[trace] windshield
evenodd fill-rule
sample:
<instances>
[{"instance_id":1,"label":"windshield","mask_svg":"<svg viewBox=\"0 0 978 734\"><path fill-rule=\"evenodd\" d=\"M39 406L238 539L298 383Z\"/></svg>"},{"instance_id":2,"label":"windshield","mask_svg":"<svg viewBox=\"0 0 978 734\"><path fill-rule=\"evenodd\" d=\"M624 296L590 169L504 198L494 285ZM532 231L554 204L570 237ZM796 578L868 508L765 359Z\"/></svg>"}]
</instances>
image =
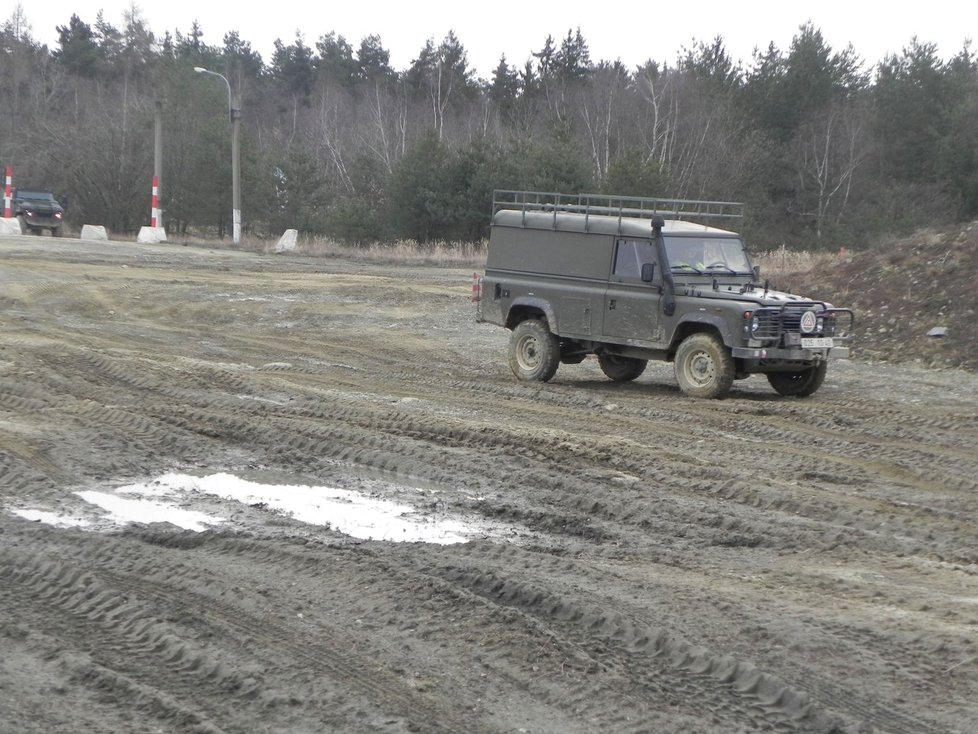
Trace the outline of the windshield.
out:
<instances>
[{"instance_id":1,"label":"windshield","mask_svg":"<svg viewBox=\"0 0 978 734\"><path fill-rule=\"evenodd\" d=\"M46 192L26 190L18 190L17 194L18 198L39 201L54 201L54 195L50 192Z\"/></svg>"},{"instance_id":2,"label":"windshield","mask_svg":"<svg viewBox=\"0 0 978 734\"><path fill-rule=\"evenodd\" d=\"M674 237L666 236L664 240L666 252L672 272L677 273L685 272L714 275L718 273L739 274L751 274L751 267L740 239L733 237L716 238L706 237Z\"/></svg>"}]
</instances>

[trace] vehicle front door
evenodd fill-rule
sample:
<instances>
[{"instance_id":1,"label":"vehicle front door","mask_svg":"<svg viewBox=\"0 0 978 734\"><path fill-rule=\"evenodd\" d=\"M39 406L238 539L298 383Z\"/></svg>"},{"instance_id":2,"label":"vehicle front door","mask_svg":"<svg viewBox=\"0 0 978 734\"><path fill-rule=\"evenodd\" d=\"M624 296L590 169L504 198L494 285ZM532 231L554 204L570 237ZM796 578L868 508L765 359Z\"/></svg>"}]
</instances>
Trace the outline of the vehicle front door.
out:
<instances>
[{"instance_id":1,"label":"vehicle front door","mask_svg":"<svg viewBox=\"0 0 978 734\"><path fill-rule=\"evenodd\" d=\"M653 240L619 238L616 243L612 269L604 301L602 336L612 341L623 343L654 343L662 340L659 324L659 310L662 287L662 278ZM643 265L654 265L653 282L643 282L642 277Z\"/></svg>"}]
</instances>

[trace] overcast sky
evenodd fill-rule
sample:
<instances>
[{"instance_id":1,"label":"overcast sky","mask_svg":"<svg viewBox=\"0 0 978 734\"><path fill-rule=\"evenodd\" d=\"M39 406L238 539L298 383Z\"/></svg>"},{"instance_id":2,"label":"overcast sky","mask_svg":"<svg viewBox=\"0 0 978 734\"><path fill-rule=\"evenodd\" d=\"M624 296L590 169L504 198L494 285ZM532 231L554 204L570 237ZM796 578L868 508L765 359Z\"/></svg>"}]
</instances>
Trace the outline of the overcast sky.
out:
<instances>
[{"instance_id":1,"label":"overcast sky","mask_svg":"<svg viewBox=\"0 0 978 734\"><path fill-rule=\"evenodd\" d=\"M672 64L682 48L722 35L729 54L749 65L754 47L765 49L771 43L786 51L801 25L810 20L833 50L840 51L851 43L868 67L908 46L913 38L936 45L939 58L946 60L955 55L978 30L978 7L967 0L931 0L922 4L860 2L856 0L718 2L711 0L672 3L559 0L555 2L473 2L438 0L407 2L286 0L230 3L171 0L132 2L128 0L45 0L41 3L21 3L34 38L54 49L57 44L57 25L67 25L73 13L92 26L101 8L107 21L119 28L125 25L125 13L134 6L158 39L167 32L187 34L195 20L200 24L205 44L221 47L225 32L236 30L269 64L276 39L292 44L299 30L306 45L314 49L316 41L331 30L344 37L355 50L364 36L378 34L395 70L406 70L429 38L438 44L450 30L455 31L479 77L489 78L503 53L510 65L521 68L532 52L542 48L548 33L559 43L571 29L579 28L590 49L592 61L620 60L631 69L649 59ZM11 9L3 21L10 19L16 4L4 5Z\"/></svg>"}]
</instances>

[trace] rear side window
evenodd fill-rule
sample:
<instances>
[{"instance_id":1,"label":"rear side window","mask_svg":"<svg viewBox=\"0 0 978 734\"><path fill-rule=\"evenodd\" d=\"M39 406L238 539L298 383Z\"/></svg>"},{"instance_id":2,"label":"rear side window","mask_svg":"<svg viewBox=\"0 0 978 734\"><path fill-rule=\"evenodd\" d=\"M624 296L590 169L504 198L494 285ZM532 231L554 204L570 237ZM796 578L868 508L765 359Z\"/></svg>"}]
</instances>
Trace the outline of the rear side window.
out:
<instances>
[{"instance_id":1,"label":"rear side window","mask_svg":"<svg viewBox=\"0 0 978 734\"><path fill-rule=\"evenodd\" d=\"M641 282L641 272L643 264L656 262L654 243L647 240L619 239L616 244L615 258L612 276L617 280L632 282ZM658 280L659 273L657 271L655 280Z\"/></svg>"}]
</instances>

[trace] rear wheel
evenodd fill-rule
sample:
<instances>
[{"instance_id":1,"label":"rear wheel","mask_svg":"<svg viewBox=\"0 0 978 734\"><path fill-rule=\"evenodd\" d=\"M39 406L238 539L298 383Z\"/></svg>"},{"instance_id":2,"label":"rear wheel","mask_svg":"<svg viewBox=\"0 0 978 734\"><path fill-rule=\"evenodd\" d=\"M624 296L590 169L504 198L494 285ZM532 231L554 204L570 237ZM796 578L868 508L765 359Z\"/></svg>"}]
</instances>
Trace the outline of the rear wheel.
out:
<instances>
[{"instance_id":1,"label":"rear wheel","mask_svg":"<svg viewBox=\"0 0 978 734\"><path fill-rule=\"evenodd\" d=\"M683 393L692 397L707 398L721 398L729 391L735 376L735 365L732 357L718 336L708 333L697 333L689 336L680 344L675 357L675 372L679 386Z\"/></svg>"},{"instance_id":2,"label":"rear wheel","mask_svg":"<svg viewBox=\"0 0 978 734\"><path fill-rule=\"evenodd\" d=\"M822 385L826 376L828 363L823 360L813 367L805 370L790 372L776 372L767 374L767 378L771 386L781 395L788 396L807 397L816 392Z\"/></svg>"},{"instance_id":3,"label":"rear wheel","mask_svg":"<svg viewBox=\"0 0 978 734\"><path fill-rule=\"evenodd\" d=\"M640 376L645 370L647 366L647 360L627 357L611 354L599 354L598 359L599 365L603 373L612 380L618 382L625 382L633 380Z\"/></svg>"},{"instance_id":4,"label":"rear wheel","mask_svg":"<svg viewBox=\"0 0 978 734\"><path fill-rule=\"evenodd\" d=\"M551 333L544 322L533 318L522 322L515 328L510 339L509 354L509 363L514 376L523 381L535 381L546 382L554 376L560 363L560 349L557 337Z\"/></svg>"}]
</instances>

